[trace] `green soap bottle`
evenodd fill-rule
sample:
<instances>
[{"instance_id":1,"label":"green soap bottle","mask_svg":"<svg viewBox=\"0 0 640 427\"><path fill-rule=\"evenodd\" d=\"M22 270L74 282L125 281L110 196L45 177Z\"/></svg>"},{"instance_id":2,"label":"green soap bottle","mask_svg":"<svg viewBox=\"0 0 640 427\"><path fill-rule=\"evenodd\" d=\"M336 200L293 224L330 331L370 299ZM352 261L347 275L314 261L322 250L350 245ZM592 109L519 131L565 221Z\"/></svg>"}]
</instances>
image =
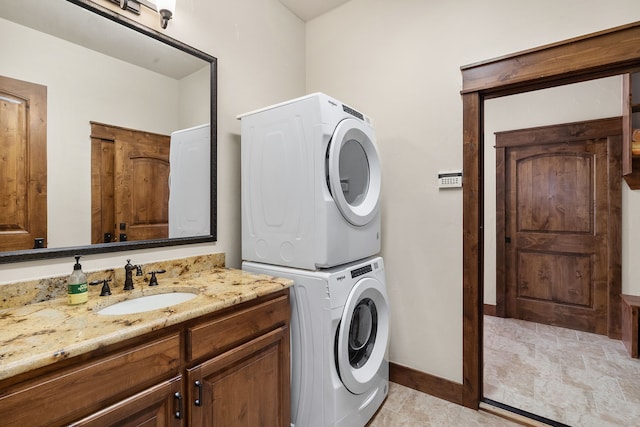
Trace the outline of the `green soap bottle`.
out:
<instances>
[{"instance_id":1,"label":"green soap bottle","mask_svg":"<svg viewBox=\"0 0 640 427\"><path fill-rule=\"evenodd\" d=\"M82 256L75 256L76 262L74 269L68 280L68 303L71 305L86 303L88 299L88 288L86 276L83 272L79 260Z\"/></svg>"}]
</instances>

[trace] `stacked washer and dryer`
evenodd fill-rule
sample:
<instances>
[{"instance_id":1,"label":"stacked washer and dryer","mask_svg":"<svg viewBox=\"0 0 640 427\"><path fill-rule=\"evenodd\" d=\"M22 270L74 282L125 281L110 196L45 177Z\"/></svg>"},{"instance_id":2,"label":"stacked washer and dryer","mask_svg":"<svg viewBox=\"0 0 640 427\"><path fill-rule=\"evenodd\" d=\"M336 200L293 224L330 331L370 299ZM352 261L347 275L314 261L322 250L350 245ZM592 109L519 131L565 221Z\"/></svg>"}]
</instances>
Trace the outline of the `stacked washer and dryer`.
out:
<instances>
[{"instance_id":1,"label":"stacked washer and dryer","mask_svg":"<svg viewBox=\"0 0 640 427\"><path fill-rule=\"evenodd\" d=\"M381 171L373 127L367 116L322 93L316 93L241 115L242 143L242 268L247 271L292 279L291 358L291 425L297 427L363 427L380 407L388 392L389 309L382 258L375 255L380 252L380 205Z\"/></svg>"}]
</instances>

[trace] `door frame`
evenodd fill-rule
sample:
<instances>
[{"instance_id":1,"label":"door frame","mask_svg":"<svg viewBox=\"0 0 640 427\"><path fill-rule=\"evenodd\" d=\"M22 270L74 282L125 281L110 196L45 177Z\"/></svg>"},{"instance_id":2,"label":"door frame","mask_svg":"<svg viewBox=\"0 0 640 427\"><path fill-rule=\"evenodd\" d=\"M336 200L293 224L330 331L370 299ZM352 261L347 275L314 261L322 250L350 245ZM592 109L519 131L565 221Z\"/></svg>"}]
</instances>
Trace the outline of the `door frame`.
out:
<instances>
[{"instance_id":1,"label":"door frame","mask_svg":"<svg viewBox=\"0 0 640 427\"><path fill-rule=\"evenodd\" d=\"M621 117L609 118L545 126L541 127L496 133L496 316L506 317L506 291L507 285L506 264L506 173L506 153L508 148L543 145L535 138L542 133L551 133L567 142L589 139L606 139L607 149L607 171L606 169L608 207L607 218L608 237L607 270L607 334L610 338L621 339L621 276L615 272L621 271L621 259L615 255L621 253L622 240L620 232L622 219L621 202L621 176L622 172L621 161L622 123ZM506 144L503 136L519 134Z\"/></svg>"},{"instance_id":2,"label":"door frame","mask_svg":"<svg viewBox=\"0 0 640 427\"><path fill-rule=\"evenodd\" d=\"M462 404L476 410L482 398L483 267L483 219L484 199L483 162L484 100L504 96L626 73L640 68L640 51L636 48L640 43L640 21L630 24L505 56L461 67L463 83L461 92L463 107L463 301L463 371ZM614 273L621 276L621 270Z\"/></svg>"}]
</instances>

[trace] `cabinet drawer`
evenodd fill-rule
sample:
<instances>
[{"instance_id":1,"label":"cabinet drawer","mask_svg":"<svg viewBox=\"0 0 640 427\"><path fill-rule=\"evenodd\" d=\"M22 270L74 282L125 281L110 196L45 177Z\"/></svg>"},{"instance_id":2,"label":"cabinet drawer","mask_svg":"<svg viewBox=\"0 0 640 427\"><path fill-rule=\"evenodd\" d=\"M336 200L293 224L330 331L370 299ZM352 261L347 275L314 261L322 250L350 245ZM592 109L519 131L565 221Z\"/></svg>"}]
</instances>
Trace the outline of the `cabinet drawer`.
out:
<instances>
[{"instance_id":1,"label":"cabinet drawer","mask_svg":"<svg viewBox=\"0 0 640 427\"><path fill-rule=\"evenodd\" d=\"M132 394L171 375L176 376L180 366L180 338L178 333L143 345L136 346L98 360L80 364L48 376L17 385L0 393L0 417L3 426L46 426L56 425L78 418Z\"/></svg>"},{"instance_id":2,"label":"cabinet drawer","mask_svg":"<svg viewBox=\"0 0 640 427\"><path fill-rule=\"evenodd\" d=\"M187 357L189 361L197 360L202 357L212 355L231 347L247 341L263 333L280 325L288 324L290 316L289 298L287 293L279 297L229 314L214 320L189 328L187 334L188 340Z\"/></svg>"},{"instance_id":3,"label":"cabinet drawer","mask_svg":"<svg viewBox=\"0 0 640 427\"><path fill-rule=\"evenodd\" d=\"M163 382L91 415L83 419L70 424L70 427L93 427L116 426L120 427L137 426L153 426L178 427L182 425L181 421L184 417L184 403L178 403L182 389L182 381L180 376Z\"/></svg>"}]
</instances>

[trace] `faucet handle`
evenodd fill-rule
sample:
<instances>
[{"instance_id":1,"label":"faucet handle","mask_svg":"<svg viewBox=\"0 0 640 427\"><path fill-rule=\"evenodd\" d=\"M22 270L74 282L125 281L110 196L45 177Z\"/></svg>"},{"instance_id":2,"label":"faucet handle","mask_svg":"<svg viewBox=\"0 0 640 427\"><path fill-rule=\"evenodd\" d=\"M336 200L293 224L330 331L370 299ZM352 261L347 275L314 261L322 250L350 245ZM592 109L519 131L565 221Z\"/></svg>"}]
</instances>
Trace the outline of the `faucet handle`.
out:
<instances>
[{"instance_id":1,"label":"faucet handle","mask_svg":"<svg viewBox=\"0 0 640 427\"><path fill-rule=\"evenodd\" d=\"M140 265L135 265L137 266L134 266L136 270L136 276L142 276L143 274L142 267L144 266Z\"/></svg>"},{"instance_id":2,"label":"faucet handle","mask_svg":"<svg viewBox=\"0 0 640 427\"><path fill-rule=\"evenodd\" d=\"M108 284L112 279L103 279L99 280L96 280L89 283L89 285L95 286L96 285L101 284L103 285L101 291L100 296L106 296L111 295L111 293L110 288Z\"/></svg>"},{"instance_id":3,"label":"faucet handle","mask_svg":"<svg viewBox=\"0 0 640 427\"><path fill-rule=\"evenodd\" d=\"M157 278L156 275L157 274L165 273L167 271L162 269L163 270L155 270L148 273L148 274L152 275L151 276L149 283L149 286L157 286L158 284Z\"/></svg>"}]
</instances>

